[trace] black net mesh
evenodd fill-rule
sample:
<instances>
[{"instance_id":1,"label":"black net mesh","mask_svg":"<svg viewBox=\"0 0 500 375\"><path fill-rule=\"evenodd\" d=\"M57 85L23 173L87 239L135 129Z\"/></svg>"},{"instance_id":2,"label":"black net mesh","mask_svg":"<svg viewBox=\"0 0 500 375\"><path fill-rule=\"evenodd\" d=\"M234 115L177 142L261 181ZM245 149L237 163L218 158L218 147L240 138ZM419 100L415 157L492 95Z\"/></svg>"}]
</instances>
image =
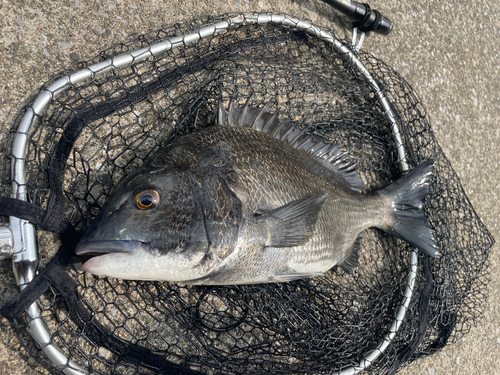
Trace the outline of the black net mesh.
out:
<instances>
[{"instance_id":1,"label":"black net mesh","mask_svg":"<svg viewBox=\"0 0 500 375\"><path fill-rule=\"evenodd\" d=\"M42 320L51 333L50 340L72 361L62 368L53 366L31 332L30 319L25 313L15 321L19 336L29 353L55 373L76 366L90 374L141 374L174 373L234 374L329 373L358 364L390 333L401 304L406 301L408 309L389 345L365 371L371 374L391 374L417 357L429 355L461 337L479 319L484 307L488 277L486 263L493 240L471 206L455 174L436 141L423 104L405 80L385 64L367 53L357 55L380 84L397 114L410 167L430 158L437 160L425 211L442 247L442 257L434 260L418 254L417 272L411 300L404 299L413 249L406 243L372 228L362 240L359 268L352 276L335 267L324 276L287 283L228 287L180 286L162 282L138 282L96 277L81 271L78 257L65 270L77 284L77 298L69 298L53 287L38 299ZM214 124L219 99L227 106L231 98L257 107L271 101L271 113L279 109L282 116L348 151L356 161L358 171L369 191L386 186L401 175L393 133L374 92L355 68L329 44L289 26L246 25L182 46L123 68L113 67L106 72L90 78L53 97L52 103L37 118L29 141L26 185L30 201L47 209L50 194L48 168L50 159L76 117L86 123L69 153L63 172L64 215L79 231L87 228L117 183L175 137ZM145 35L131 42L113 47L78 67L82 69L115 56L198 30L203 25L221 22L226 16L179 24ZM54 255L59 240L53 233L38 230L41 270ZM4 174L5 195L11 194L8 167Z\"/></svg>"}]
</instances>

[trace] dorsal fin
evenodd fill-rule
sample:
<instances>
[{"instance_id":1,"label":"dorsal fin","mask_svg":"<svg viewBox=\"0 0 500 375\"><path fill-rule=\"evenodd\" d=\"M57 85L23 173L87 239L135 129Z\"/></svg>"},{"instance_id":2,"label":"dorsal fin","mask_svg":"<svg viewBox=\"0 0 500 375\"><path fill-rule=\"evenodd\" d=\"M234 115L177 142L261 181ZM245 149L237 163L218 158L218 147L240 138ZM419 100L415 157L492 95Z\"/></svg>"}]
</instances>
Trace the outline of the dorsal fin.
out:
<instances>
[{"instance_id":1,"label":"dorsal fin","mask_svg":"<svg viewBox=\"0 0 500 375\"><path fill-rule=\"evenodd\" d=\"M323 164L342 176L352 189L359 191L364 191L364 184L357 172L355 160L346 152L341 149L337 144L327 144L321 141L314 144L306 143L304 145L301 149L306 152L316 157L323 162Z\"/></svg>"},{"instance_id":2,"label":"dorsal fin","mask_svg":"<svg viewBox=\"0 0 500 375\"><path fill-rule=\"evenodd\" d=\"M248 100L243 107L240 107L235 100L231 100L228 111L225 109L221 102L219 102L218 115L218 125L249 127L270 134L284 129L286 130L291 127L288 121L283 122L279 120L279 111L278 111L271 115L269 111L270 101L263 108L255 108L250 106Z\"/></svg>"},{"instance_id":3,"label":"dorsal fin","mask_svg":"<svg viewBox=\"0 0 500 375\"><path fill-rule=\"evenodd\" d=\"M339 175L341 175L350 187L355 190L360 191L364 190L364 185L356 170L356 164L349 154L342 150L336 145L314 140L307 132L307 128L301 128L292 124L287 120L283 121L279 120L279 110L273 114L269 113L270 101L261 108L250 107L248 99L243 107L239 106L235 100L231 100L227 111L220 101L219 104L217 120L218 125L249 127L266 133L289 144L295 148L316 157L321 163Z\"/></svg>"}]
</instances>

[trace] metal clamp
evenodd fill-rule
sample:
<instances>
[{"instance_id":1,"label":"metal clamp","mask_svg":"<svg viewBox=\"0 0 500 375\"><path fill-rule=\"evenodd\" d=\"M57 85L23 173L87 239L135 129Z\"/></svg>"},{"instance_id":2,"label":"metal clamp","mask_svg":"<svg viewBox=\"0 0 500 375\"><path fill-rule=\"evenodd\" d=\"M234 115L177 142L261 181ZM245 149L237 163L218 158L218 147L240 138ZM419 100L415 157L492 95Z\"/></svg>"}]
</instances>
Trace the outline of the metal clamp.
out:
<instances>
[{"instance_id":1,"label":"metal clamp","mask_svg":"<svg viewBox=\"0 0 500 375\"><path fill-rule=\"evenodd\" d=\"M1 226L0 227L0 260L10 259L12 257L13 253L13 236L11 231L8 225L3 225Z\"/></svg>"}]
</instances>

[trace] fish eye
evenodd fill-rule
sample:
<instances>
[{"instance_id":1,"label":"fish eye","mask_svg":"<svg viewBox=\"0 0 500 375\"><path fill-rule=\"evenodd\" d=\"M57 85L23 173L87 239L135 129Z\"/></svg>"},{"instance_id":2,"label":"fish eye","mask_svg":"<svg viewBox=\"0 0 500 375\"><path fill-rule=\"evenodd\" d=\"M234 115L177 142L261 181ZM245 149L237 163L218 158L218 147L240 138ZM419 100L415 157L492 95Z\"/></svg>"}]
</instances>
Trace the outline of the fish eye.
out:
<instances>
[{"instance_id":1,"label":"fish eye","mask_svg":"<svg viewBox=\"0 0 500 375\"><path fill-rule=\"evenodd\" d=\"M136 207L141 210L147 210L151 209L155 207L159 204L160 200L160 196L157 190L151 189L146 189L134 194L133 201Z\"/></svg>"}]
</instances>

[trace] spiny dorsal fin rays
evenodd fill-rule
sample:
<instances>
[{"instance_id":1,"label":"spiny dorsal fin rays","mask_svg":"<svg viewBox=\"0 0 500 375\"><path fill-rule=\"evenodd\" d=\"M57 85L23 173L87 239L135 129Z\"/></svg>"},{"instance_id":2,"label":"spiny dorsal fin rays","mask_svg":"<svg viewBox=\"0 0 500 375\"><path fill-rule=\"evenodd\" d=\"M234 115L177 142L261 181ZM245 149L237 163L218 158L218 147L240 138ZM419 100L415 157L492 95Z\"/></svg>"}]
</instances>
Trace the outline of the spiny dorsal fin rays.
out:
<instances>
[{"instance_id":1,"label":"spiny dorsal fin rays","mask_svg":"<svg viewBox=\"0 0 500 375\"><path fill-rule=\"evenodd\" d=\"M236 102L231 101L231 102L228 109L228 125L234 126L238 126L239 124L238 119L238 115L241 111L241 108L237 106Z\"/></svg>"},{"instance_id":2,"label":"spiny dorsal fin rays","mask_svg":"<svg viewBox=\"0 0 500 375\"><path fill-rule=\"evenodd\" d=\"M311 137L310 134L307 134L307 128L303 128L303 129L299 131L297 135L290 140L289 142L294 148L299 149L300 149L299 145L303 143L305 138L306 139L307 139Z\"/></svg>"},{"instance_id":3,"label":"spiny dorsal fin rays","mask_svg":"<svg viewBox=\"0 0 500 375\"><path fill-rule=\"evenodd\" d=\"M221 100L220 102L219 100L218 108L217 125L220 126L225 126L229 125L228 122L228 112L224 107Z\"/></svg>"},{"instance_id":4,"label":"spiny dorsal fin rays","mask_svg":"<svg viewBox=\"0 0 500 375\"><path fill-rule=\"evenodd\" d=\"M308 152L308 153L326 161L329 167L344 178L351 188L358 191L364 191L364 184L357 173L355 160L346 152L341 149L338 145L332 144L326 144L322 142L316 147L312 147Z\"/></svg>"},{"instance_id":5,"label":"spiny dorsal fin rays","mask_svg":"<svg viewBox=\"0 0 500 375\"><path fill-rule=\"evenodd\" d=\"M220 100L219 102L218 109L217 124L227 126L237 126L250 127L256 130L270 134L281 140L282 136L276 136L281 130L285 129L285 131L291 128L289 121L280 121L278 111L271 115L269 109L271 102L266 103L265 107L259 108L254 108L248 105L248 100L244 107L239 107L235 100L231 100L227 111Z\"/></svg>"},{"instance_id":6,"label":"spiny dorsal fin rays","mask_svg":"<svg viewBox=\"0 0 500 375\"><path fill-rule=\"evenodd\" d=\"M307 146L306 145L311 143L312 141L309 136L307 137L303 137L295 142L294 145L295 148L303 150L302 149Z\"/></svg>"},{"instance_id":7,"label":"spiny dorsal fin rays","mask_svg":"<svg viewBox=\"0 0 500 375\"><path fill-rule=\"evenodd\" d=\"M249 99L248 98L242 110L241 108L239 115L237 110L233 110L234 116L237 118L233 118L233 123L238 125L236 126L247 127L253 127L251 126L253 122L251 120L253 116L254 109L249 106ZM236 108L236 103L234 105ZM247 118L248 115L248 120Z\"/></svg>"},{"instance_id":8,"label":"spiny dorsal fin rays","mask_svg":"<svg viewBox=\"0 0 500 375\"><path fill-rule=\"evenodd\" d=\"M269 109L271 102L267 102L264 106L255 117L252 122L251 127L256 130L262 131L264 127L267 123L265 121L265 116L262 116L266 113L269 114Z\"/></svg>"},{"instance_id":9,"label":"spiny dorsal fin rays","mask_svg":"<svg viewBox=\"0 0 500 375\"><path fill-rule=\"evenodd\" d=\"M262 108L254 108L249 105L249 100L245 103L244 107L240 107L235 100L231 100L228 110L225 109L221 101L219 101L217 124L219 125L248 127L268 133L277 126L283 124L279 120L279 110L272 115L270 114L269 109L271 102L269 102Z\"/></svg>"},{"instance_id":10,"label":"spiny dorsal fin rays","mask_svg":"<svg viewBox=\"0 0 500 375\"><path fill-rule=\"evenodd\" d=\"M269 126L269 134L276 138L281 139L280 135L279 135L282 129L288 129L290 125L288 121L280 121L279 118L279 113L278 111L272 116L274 117L273 122L274 126L273 127Z\"/></svg>"},{"instance_id":11,"label":"spiny dorsal fin rays","mask_svg":"<svg viewBox=\"0 0 500 375\"><path fill-rule=\"evenodd\" d=\"M360 191L364 190L364 185L356 171L356 164L349 154L342 150L336 144L329 144L311 139L311 135L307 133L306 128L302 129L292 124L287 120L283 121L279 119L279 110L271 115L269 108L271 102L267 102L262 108L255 108L249 105L249 98L243 107L239 106L236 100L232 99L230 103L227 111L220 100L218 111L218 125L249 127L266 133L289 144L293 147L309 154L319 159L327 167L343 177L348 184L354 189Z\"/></svg>"},{"instance_id":12,"label":"spiny dorsal fin rays","mask_svg":"<svg viewBox=\"0 0 500 375\"><path fill-rule=\"evenodd\" d=\"M280 125L285 123L287 122L280 122L279 117L279 111L276 111L275 113L266 120L262 128L262 131L269 134L272 134L275 129ZM268 104L270 103L269 101Z\"/></svg>"},{"instance_id":13,"label":"spiny dorsal fin rays","mask_svg":"<svg viewBox=\"0 0 500 375\"><path fill-rule=\"evenodd\" d=\"M348 153L342 150L337 146L328 154L332 156L327 159L331 165L335 166L338 171L350 185L354 189L360 191L364 190L364 184L358 174L356 168L355 162Z\"/></svg>"}]
</instances>

